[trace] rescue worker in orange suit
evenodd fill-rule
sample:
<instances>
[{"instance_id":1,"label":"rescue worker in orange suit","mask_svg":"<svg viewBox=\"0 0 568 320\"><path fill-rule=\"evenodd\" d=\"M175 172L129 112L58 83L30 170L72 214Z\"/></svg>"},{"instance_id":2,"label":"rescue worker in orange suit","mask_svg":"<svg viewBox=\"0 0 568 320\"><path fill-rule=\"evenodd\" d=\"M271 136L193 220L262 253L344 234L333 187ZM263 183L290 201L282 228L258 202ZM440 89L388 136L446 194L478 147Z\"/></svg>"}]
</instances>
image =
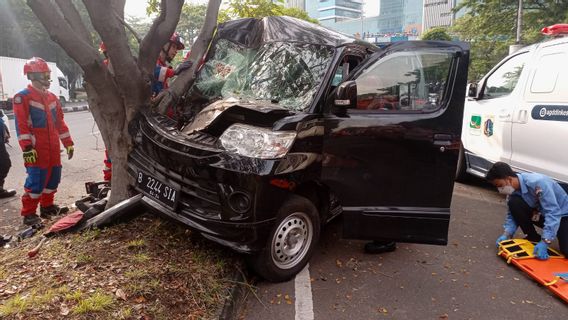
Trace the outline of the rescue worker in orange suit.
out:
<instances>
[{"instance_id":1,"label":"rescue worker in orange suit","mask_svg":"<svg viewBox=\"0 0 568 320\"><path fill-rule=\"evenodd\" d=\"M154 70L154 81L152 85L152 93L155 98L162 90L168 89L168 79L177 74L172 67L168 65L176 56L179 50L183 50L185 47L179 34L176 31L170 38L168 42L162 48ZM170 106L167 111L167 115L172 119L175 115L174 108Z\"/></svg>"},{"instance_id":2,"label":"rescue worker in orange suit","mask_svg":"<svg viewBox=\"0 0 568 320\"><path fill-rule=\"evenodd\" d=\"M60 102L54 94L48 91L50 84L50 68L42 58L33 57L24 64L24 73L31 82L26 88L15 95L13 99L13 105L15 117L16 131L20 145L23 151L23 155L27 176L24 186L25 192L22 197L22 208L21 213L25 225L35 225L42 222L36 213L37 206L40 205L40 217L45 218L67 212L68 208L61 208L54 204L54 196L61 178L61 171L60 140L63 144L69 160L73 157L74 149L72 139L64 119Z\"/></svg>"},{"instance_id":3,"label":"rescue worker in orange suit","mask_svg":"<svg viewBox=\"0 0 568 320\"><path fill-rule=\"evenodd\" d=\"M112 175L112 163L111 159L108 154L108 150L105 150L105 157L104 162L103 177L104 181L109 182L111 181ZM103 61L103 63L108 69L111 74L115 74L111 63L107 53L107 49L104 43L102 42L101 42L99 47L99 51L103 54L105 58Z\"/></svg>"}]
</instances>

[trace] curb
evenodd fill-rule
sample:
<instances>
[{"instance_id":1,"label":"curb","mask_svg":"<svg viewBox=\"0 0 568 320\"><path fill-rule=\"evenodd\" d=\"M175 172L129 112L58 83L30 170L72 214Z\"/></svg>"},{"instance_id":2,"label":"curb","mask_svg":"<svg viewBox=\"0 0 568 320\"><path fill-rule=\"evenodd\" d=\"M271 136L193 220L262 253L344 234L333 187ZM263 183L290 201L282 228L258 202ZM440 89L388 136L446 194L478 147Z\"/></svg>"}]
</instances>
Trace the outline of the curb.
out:
<instances>
[{"instance_id":1,"label":"curb","mask_svg":"<svg viewBox=\"0 0 568 320\"><path fill-rule=\"evenodd\" d=\"M230 281L233 282L233 286L229 290L228 294L225 299L223 306L217 318L220 320L234 320L238 319L244 305L247 295L249 289L248 285L246 272L247 269L244 263L241 262L237 264Z\"/></svg>"},{"instance_id":2,"label":"curb","mask_svg":"<svg viewBox=\"0 0 568 320\"><path fill-rule=\"evenodd\" d=\"M82 106L64 107L62 107L63 112L66 113L71 112L84 111L89 110L89 106L88 105L84 105Z\"/></svg>"}]
</instances>

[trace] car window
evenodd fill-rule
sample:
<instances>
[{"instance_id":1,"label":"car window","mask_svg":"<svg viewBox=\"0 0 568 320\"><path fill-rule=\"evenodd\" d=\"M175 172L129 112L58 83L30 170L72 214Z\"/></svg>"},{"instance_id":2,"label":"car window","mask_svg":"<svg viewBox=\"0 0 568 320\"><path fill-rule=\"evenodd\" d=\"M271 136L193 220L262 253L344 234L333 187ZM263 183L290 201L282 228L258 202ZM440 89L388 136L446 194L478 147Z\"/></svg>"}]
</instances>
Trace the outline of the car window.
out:
<instances>
[{"instance_id":1,"label":"car window","mask_svg":"<svg viewBox=\"0 0 568 320\"><path fill-rule=\"evenodd\" d=\"M67 81L63 78L58 78L60 86L63 88L67 89Z\"/></svg>"},{"instance_id":2,"label":"car window","mask_svg":"<svg viewBox=\"0 0 568 320\"><path fill-rule=\"evenodd\" d=\"M514 56L505 62L487 78L485 85L483 97L486 99L498 98L510 94L514 89L519 79L527 57L527 53L521 53L521 54Z\"/></svg>"},{"instance_id":3,"label":"car window","mask_svg":"<svg viewBox=\"0 0 568 320\"><path fill-rule=\"evenodd\" d=\"M536 64L536 69L531 86L531 93L550 93L554 91L559 75L561 69L562 71L562 61L567 61L568 55L562 52L556 52L556 53L544 55L540 58Z\"/></svg>"},{"instance_id":4,"label":"car window","mask_svg":"<svg viewBox=\"0 0 568 320\"><path fill-rule=\"evenodd\" d=\"M370 110L382 112L403 112L407 111L414 112L431 111L440 107L446 87L447 78L453 57L452 53L445 53L422 51L414 51L410 52L397 52L383 58L365 70L356 80L358 93L357 98L357 110Z\"/></svg>"}]
</instances>

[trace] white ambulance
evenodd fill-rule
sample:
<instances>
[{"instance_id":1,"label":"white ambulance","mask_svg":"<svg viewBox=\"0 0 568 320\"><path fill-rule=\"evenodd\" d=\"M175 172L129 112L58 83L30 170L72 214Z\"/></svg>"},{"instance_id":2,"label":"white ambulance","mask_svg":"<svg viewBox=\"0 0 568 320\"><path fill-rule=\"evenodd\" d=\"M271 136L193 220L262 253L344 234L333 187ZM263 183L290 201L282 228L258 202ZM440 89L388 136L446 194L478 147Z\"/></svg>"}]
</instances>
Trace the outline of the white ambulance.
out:
<instances>
[{"instance_id":1,"label":"white ambulance","mask_svg":"<svg viewBox=\"0 0 568 320\"><path fill-rule=\"evenodd\" d=\"M476 84L470 84L465 104L462 134L462 150L457 175L458 180L465 178L467 173L483 177L494 162L501 161L508 163L518 172L538 172L552 177L563 184L568 184L568 24L559 24L542 29L543 33L552 36L554 39L523 48L505 58Z\"/></svg>"}]
</instances>

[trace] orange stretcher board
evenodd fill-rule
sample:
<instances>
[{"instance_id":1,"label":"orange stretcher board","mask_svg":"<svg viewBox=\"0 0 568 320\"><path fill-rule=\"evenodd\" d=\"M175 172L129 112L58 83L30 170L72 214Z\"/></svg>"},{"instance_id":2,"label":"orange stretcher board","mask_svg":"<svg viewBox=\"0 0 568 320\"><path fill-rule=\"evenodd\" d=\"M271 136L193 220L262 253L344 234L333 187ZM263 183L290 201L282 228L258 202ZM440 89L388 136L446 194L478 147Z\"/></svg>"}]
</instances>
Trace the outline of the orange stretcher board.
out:
<instances>
[{"instance_id":1,"label":"orange stretcher board","mask_svg":"<svg viewBox=\"0 0 568 320\"><path fill-rule=\"evenodd\" d=\"M499 255L504 258L507 262L513 264L532 278L547 288L563 300L568 303L568 260L555 250L549 248L548 251L550 258L547 260L538 260L533 255L534 243L523 239L513 239L500 242Z\"/></svg>"}]
</instances>

